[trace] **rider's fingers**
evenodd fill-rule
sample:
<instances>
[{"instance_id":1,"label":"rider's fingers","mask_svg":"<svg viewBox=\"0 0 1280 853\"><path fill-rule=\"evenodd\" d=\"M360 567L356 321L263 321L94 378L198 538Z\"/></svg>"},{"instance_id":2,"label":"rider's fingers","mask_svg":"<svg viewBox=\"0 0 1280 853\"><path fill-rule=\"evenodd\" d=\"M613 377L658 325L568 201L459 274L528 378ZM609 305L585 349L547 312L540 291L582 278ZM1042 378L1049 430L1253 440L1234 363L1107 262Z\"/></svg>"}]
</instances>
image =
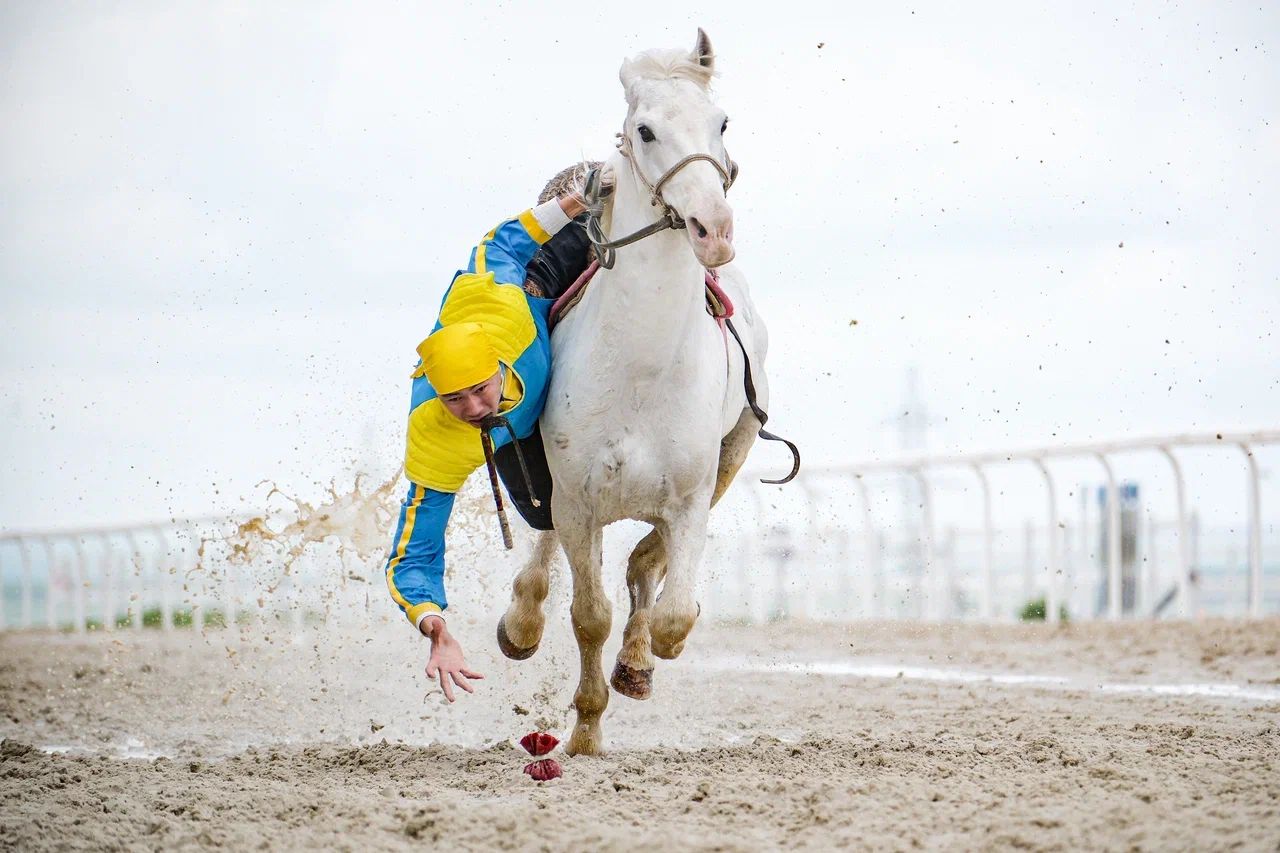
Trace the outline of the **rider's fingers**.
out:
<instances>
[{"instance_id":1,"label":"rider's fingers","mask_svg":"<svg viewBox=\"0 0 1280 853\"><path fill-rule=\"evenodd\" d=\"M459 671L465 676L470 679L484 680L484 675L461 667Z\"/></svg>"},{"instance_id":2,"label":"rider's fingers","mask_svg":"<svg viewBox=\"0 0 1280 853\"><path fill-rule=\"evenodd\" d=\"M426 666L426 674L429 679L435 679L438 672L438 667L435 661L431 659Z\"/></svg>"},{"instance_id":3,"label":"rider's fingers","mask_svg":"<svg viewBox=\"0 0 1280 853\"><path fill-rule=\"evenodd\" d=\"M456 685L468 693L474 693L474 689L466 679L460 672L453 672L449 674Z\"/></svg>"},{"instance_id":4,"label":"rider's fingers","mask_svg":"<svg viewBox=\"0 0 1280 853\"><path fill-rule=\"evenodd\" d=\"M440 682L446 699L449 703L453 703L455 699L450 681L445 672L440 672Z\"/></svg>"}]
</instances>

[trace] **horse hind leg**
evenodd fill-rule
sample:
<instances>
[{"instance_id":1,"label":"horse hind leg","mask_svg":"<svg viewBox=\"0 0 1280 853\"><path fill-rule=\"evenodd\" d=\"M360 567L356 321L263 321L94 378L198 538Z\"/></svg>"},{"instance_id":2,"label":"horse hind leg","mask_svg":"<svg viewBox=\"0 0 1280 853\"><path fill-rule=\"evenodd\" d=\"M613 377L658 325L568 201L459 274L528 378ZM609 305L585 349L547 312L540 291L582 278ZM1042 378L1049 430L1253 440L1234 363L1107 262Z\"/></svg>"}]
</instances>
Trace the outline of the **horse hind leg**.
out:
<instances>
[{"instance_id":1,"label":"horse hind leg","mask_svg":"<svg viewBox=\"0 0 1280 853\"><path fill-rule=\"evenodd\" d=\"M654 664L654 656L651 649L650 621L657 585L666 567L666 555L661 537L655 528L637 544L628 558L627 582L630 595L631 611L624 630L623 641L610 682L619 693L634 699L647 699L651 695Z\"/></svg>"},{"instance_id":2,"label":"horse hind leg","mask_svg":"<svg viewBox=\"0 0 1280 853\"><path fill-rule=\"evenodd\" d=\"M550 568L559 541L555 532L547 531L540 534L527 564L517 575L513 583L511 604L497 625L497 639L500 651L511 660L523 660L532 656L539 647L545 623L543 604L549 592Z\"/></svg>"},{"instance_id":3,"label":"horse hind leg","mask_svg":"<svg viewBox=\"0 0 1280 853\"><path fill-rule=\"evenodd\" d=\"M744 409L732 430L722 439L715 486L711 501L713 507L727 490L744 463L762 425L750 409Z\"/></svg>"},{"instance_id":4,"label":"horse hind leg","mask_svg":"<svg viewBox=\"0 0 1280 853\"><path fill-rule=\"evenodd\" d=\"M580 653L580 680L575 695L576 722L565 749L571 755L596 755L601 749L600 718L608 704L609 692L602 668L601 651L611 629L611 606L602 581L602 530L598 527L567 530L557 522L573 574L572 622Z\"/></svg>"}]
</instances>

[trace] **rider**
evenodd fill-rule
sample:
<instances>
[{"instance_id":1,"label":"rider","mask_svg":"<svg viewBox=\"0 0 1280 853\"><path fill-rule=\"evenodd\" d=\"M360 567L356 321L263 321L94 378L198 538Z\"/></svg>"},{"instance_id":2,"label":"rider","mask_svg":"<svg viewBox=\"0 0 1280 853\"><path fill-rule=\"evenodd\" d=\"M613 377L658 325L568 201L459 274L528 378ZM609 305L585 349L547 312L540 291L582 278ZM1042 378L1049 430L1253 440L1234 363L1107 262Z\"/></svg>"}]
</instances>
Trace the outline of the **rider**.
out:
<instances>
[{"instance_id":1,"label":"rider","mask_svg":"<svg viewBox=\"0 0 1280 853\"><path fill-rule=\"evenodd\" d=\"M444 297L434 330L417 348L420 360L413 373L405 468L411 486L402 505L385 571L390 595L416 629L433 641L426 676L439 679L447 701L454 702L453 685L473 693L469 680L484 677L466 666L462 647L448 630L443 615L447 605L444 584L445 531L457 489L484 460L480 434L481 423L493 414L506 417L527 459L534 496L520 474L509 431L500 427L491 431L498 471L523 518L536 529L551 530L550 479L536 422L544 403L551 365L547 319L551 304L587 265L589 244L583 227L572 221L586 210L580 194L565 187L564 192L498 225L474 248L467 268L456 273ZM571 171L581 180L581 169L561 172L547 187L563 184Z\"/></svg>"}]
</instances>

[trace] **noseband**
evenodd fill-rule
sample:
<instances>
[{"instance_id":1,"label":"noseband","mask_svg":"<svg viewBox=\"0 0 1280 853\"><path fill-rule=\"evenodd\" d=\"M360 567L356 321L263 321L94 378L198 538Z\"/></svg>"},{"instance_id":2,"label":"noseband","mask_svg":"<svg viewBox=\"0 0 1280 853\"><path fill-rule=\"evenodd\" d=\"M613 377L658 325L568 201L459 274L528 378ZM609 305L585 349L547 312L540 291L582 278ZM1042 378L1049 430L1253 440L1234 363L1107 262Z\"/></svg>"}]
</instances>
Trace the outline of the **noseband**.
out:
<instances>
[{"instance_id":1,"label":"noseband","mask_svg":"<svg viewBox=\"0 0 1280 853\"><path fill-rule=\"evenodd\" d=\"M726 196L738 173L738 165L726 156L730 166L728 171L719 160L706 153L694 153L683 158L666 171L655 184L650 182L639 169L629 137L620 131L617 146L630 165L633 173L649 191L651 206L662 207L662 216L655 222L629 235L611 241L606 239L599 219L602 209L599 194L599 173L594 169L588 174L584 191L584 199L588 206L587 234L602 267L611 270L616 260L616 249L636 242L661 231L669 229L679 230L687 227L685 220L661 195L662 188L679 172L694 162L707 161L719 172Z\"/></svg>"}]
</instances>

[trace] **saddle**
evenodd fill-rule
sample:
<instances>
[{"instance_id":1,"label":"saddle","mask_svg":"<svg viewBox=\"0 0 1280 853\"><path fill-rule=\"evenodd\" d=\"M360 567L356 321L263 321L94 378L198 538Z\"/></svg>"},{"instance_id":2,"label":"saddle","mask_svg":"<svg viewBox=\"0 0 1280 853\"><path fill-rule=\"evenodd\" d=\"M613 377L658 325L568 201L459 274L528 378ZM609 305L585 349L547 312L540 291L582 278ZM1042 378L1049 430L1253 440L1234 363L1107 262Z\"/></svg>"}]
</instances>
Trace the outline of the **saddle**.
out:
<instances>
[{"instance_id":1,"label":"saddle","mask_svg":"<svg viewBox=\"0 0 1280 853\"><path fill-rule=\"evenodd\" d=\"M593 277L600 267L599 260L594 260L570 287L554 302L550 312L548 326L553 330L557 323L575 307L583 296ZM720 326L723 333L725 329L725 322L735 314L732 302L719 284L719 274L714 270L706 269L704 280L706 309L708 313Z\"/></svg>"}]
</instances>

